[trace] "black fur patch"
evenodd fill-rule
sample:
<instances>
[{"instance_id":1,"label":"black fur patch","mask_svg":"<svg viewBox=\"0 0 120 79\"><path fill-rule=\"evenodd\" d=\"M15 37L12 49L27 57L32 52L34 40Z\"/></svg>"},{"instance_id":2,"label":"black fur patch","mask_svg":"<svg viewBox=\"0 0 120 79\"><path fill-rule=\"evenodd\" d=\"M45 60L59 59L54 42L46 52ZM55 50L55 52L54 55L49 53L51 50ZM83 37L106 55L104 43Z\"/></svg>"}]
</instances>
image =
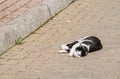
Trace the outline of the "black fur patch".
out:
<instances>
[{"instance_id":1,"label":"black fur patch","mask_svg":"<svg viewBox=\"0 0 120 79\"><path fill-rule=\"evenodd\" d=\"M76 48L76 51L81 51L81 57L83 57L87 55L88 49L84 46L80 46Z\"/></svg>"},{"instance_id":2,"label":"black fur patch","mask_svg":"<svg viewBox=\"0 0 120 79\"><path fill-rule=\"evenodd\" d=\"M87 37L87 38L83 40L91 40L93 42L87 41L81 43L83 43L90 46L89 52L91 52L99 50L103 48L103 47L100 40L96 37L94 36L89 36L91 37Z\"/></svg>"}]
</instances>

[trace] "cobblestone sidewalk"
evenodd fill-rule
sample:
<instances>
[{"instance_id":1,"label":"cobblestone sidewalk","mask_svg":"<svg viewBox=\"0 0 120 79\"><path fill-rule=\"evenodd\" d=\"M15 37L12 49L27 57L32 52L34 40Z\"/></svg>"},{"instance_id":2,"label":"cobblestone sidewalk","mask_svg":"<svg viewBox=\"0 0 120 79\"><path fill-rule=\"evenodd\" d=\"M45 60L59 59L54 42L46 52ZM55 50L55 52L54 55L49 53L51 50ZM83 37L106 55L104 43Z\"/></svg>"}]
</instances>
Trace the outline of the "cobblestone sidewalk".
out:
<instances>
[{"instance_id":1,"label":"cobblestone sidewalk","mask_svg":"<svg viewBox=\"0 0 120 79\"><path fill-rule=\"evenodd\" d=\"M1 56L0 63L0 78L3 79L120 79L120 47L120 15L120 1L118 0L78 0L72 4L64 10L61 12L48 22L24 40L22 45L17 45ZM64 43L68 43L88 35L94 35L100 38L102 42L104 47L102 50L92 53L88 54L88 56L80 58L74 58L70 57L69 58L67 54L58 54L59 46ZM14 1L16 0L11 0Z\"/></svg>"}]
</instances>

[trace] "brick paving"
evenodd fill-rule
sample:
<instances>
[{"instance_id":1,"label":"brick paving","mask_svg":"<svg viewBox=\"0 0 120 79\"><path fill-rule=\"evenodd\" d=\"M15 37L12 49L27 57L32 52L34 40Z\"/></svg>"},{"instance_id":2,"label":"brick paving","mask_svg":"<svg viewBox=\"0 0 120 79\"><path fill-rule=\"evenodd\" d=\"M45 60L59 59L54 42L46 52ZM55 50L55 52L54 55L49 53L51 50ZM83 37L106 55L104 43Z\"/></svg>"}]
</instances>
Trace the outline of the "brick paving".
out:
<instances>
[{"instance_id":1,"label":"brick paving","mask_svg":"<svg viewBox=\"0 0 120 79\"><path fill-rule=\"evenodd\" d=\"M3 79L120 79L120 48L120 43L119 38L120 40L120 33L119 35L120 29L120 9L120 1L118 0L77 0L77 1L71 4L71 5L61 12L48 22L24 40L22 45L17 45L11 49L1 56L0 63L0 78ZM68 43L83 37L87 35L94 35L99 37L102 41L104 47L102 50L92 53L88 54L88 56L81 58L74 58L70 57L69 58L67 54L58 54L59 46L64 43Z\"/></svg>"},{"instance_id":2,"label":"brick paving","mask_svg":"<svg viewBox=\"0 0 120 79\"><path fill-rule=\"evenodd\" d=\"M6 23L11 21L12 20L13 20L24 13L26 11L30 8L36 5L43 0L1 0L0 3L0 25L6 24Z\"/></svg>"}]
</instances>

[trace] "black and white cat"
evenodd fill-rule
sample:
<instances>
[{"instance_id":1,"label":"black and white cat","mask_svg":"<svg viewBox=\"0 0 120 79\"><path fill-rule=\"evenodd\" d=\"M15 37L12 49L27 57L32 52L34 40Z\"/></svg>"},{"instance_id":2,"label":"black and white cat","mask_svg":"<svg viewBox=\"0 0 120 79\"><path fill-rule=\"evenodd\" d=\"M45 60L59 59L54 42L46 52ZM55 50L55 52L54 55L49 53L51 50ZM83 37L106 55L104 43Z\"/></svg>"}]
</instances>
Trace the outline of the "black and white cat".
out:
<instances>
[{"instance_id":1,"label":"black and white cat","mask_svg":"<svg viewBox=\"0 0 120 79\"><path fill-rule=\"evenodd\" d=\"M78 57L82 57L87 55L88 53L102 49L103 47L101 43L100 39L94 36L89 36L85 37L77 41L75 41L71 43L67 44L63 44L60 48L59 53L69 53L69 56Z\"/></svg>"}]
</instances>

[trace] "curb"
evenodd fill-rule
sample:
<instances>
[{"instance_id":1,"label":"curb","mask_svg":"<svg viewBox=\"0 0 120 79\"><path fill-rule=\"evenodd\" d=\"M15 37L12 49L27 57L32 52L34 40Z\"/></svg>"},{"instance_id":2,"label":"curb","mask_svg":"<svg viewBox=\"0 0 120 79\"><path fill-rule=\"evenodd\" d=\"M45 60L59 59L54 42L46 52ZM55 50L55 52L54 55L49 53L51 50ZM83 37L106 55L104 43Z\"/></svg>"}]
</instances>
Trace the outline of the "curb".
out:
<instances>
[{"instance_id":1,"label":"curb","mask_svg":"<svg viewBox=\"0 0 120 79\"><path fill-rule=\"evenodd\" d=\"M63 9L67 6L73 1L75 0L43 0L43 1L39 3L35 6L29 9L23 14L17 18L6 24L1 26L0 29L0 52L1 56L3 52L4 52L15 45L15 40L19 38L23 38L22 39L29 35L30 33L34 31L42 25L57 13Z\"/></svg>"}]
</instances>

